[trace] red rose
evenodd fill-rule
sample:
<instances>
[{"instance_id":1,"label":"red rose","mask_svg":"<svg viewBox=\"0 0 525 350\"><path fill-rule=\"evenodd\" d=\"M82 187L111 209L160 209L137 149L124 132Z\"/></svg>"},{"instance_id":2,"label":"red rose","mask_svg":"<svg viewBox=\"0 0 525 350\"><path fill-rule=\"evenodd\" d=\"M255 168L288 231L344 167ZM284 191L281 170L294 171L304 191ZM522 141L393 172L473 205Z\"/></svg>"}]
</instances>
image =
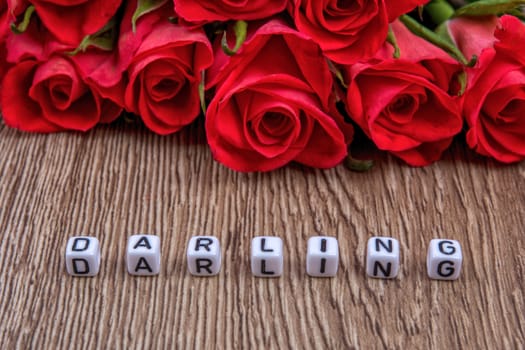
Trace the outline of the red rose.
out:
<instances>
[{"instance_id":1,"label":"red rose","mask_svg":"<svg viewBox=\"0 0 525 350\"><path fill-rule=\"evenodd\" d=\"M473 55L478 55L478 60L476 66L467 70L468 78L468 87L463 99L463 112L469 128L467 134L467 142L469 146L482 155L490 156L502 162L510 163L525 159L525 25L512 16L503 16L499 21L496 17L479 19L469 18L458 18L451 20L448 24L449 32L458 46L469 59Z\"/></svg>"},{"instance_id":2,"label":"red rose","mask_svg":"<svg viewBox=\"0 0 525 350\"><path fill-rule=\"evenodd\" d=\"M28 60L21 62L9 69L4 79L4 85L10 89L2 89L1 99L3 108L3 116L7 125L26 131L39 132L52 132L70 129L86 131L91 128L99 122L109 122L115 119L120 113L120 109L108 100L104 100L88 86L82 82L74 64L66 58L53 56L46 62L42 63L32 60Z\"/></svg>"},{"instance_id":3,"label":"red rose","mask_svg":"<svg viewBox=\"0 0 525 350\"><path fill-rule=\"evenodd\" d=\"M427 4L431 0L384 0L389 20L389 22L393 22L400 16L409 12L419 6Z\"/></svg>"},{"instance_id":4,"label":"red rose","mask_svg":"<svg viewBox=\"0 0 525 350\"><path fill-rule=\"evenodd\" d=\"M454 84L457 73L461 71L461 67L444 52L408 31L400 22L393 22L392 27L401 50L401 59L392 58L393 47L387 44L369 61L346 67L346 79L349 83L346 106L350 116L374 142L380 149L389 151L413 166L423 166L439 159L442 153L449 145L452 139L462 128L462 119L456 101L447 92Z\"/></svg>"},{"instance_id":5,"label":"red rose","mask_svg":"<svg viewBox=\"0 0 525 350\"><path fill-rule=\"evenodd\" d=\"M17 17L21 15L25 10L29 4L28 4L27 0L0 0L0 42L4 40L10 32L10 27L12 23L16 23Z\"/></svg>"},{"instance_id":6,"label":"red rose","mask_svg":"<svg viewBox=\"0 0 525 350\"><path fill-rule=\"evenodd\" d=\"M122 0L29 0L35 6L36 12L45 26L60 42L75 46L79 44L85 36L96 32L104 26L114 15L121 4Z\"/></svg>"},{"instance_id":7,"label":"red rose","mask_svg":"<svg viewBox=\"0 0 525 350\"><path fill-rule=\"evenodd\" d=\"M288 0L259 0L241 1L219 0L174 0L175 12L184 19L190 22L197 22L204 23L216 21L225 21L233 19L242 20L252 20L266 18L272 15L280 12L284 10Z\"/></svg>"},{"instance_id":8,"label":"red rose","mask_svg":"<svg viewBox=\"0 0 525 350\"><path fill-rule=\"evenodd\" d=\"M1 95L4 76L7 71L8 67L8 65L6 61L6 50L5 45L4 43L0 43L0 97ZM0 101L0 112L2 111L2 107L1 98Z\"/></svg>"},{"instance_id":9,"label":"red rose","mask_svg":"<svg viewBox=\"0 0 525 350\"><path fill-rule=\"evenodd\" d=\"M430 0L373 0L348 2L328 0L292 0L289 6L289 10L299 31L308 34L321 46L325 55L335 62L343 64L350 64L373 56L386 40L388 29L388 23L417 6L425 3Z\"/></svg>"},{"instance_id":10,"label":"red rose","mask_svg":"<svg viewBox=\"0 0 525 350\"><path fill-rule=\"evenodd\" d=\"M136 38L133 34L128 35L129 41L121 41L121 45L125 47L137 47L127 70L127 75L129 79L125 92L125 108L129 111L140 115L147 127L159 134L169 134L177 131L194 120L200 113L199 85L201 81L201 73L213 63L213 51L207 37L201 29L191 29L170 23L168 19L170 13L162 9L146 15L145 21L140 21L137 26L137 33L145 33L138 43ZM147 32L141 28L142 24L147 25Z\"/></svg>"},{"instance_id":11,"label":"red rose","mask_svg":"<svg viewBox=\"0 0 525 350\"><path fill-rule=\"evenodd\" d=\"M8 10L7 4L8 3L3 0L0 3L0 42L4 41L10 28L10 23L11 21Z\"/></svg>"},{"instance_id":12,"label":"red rose","mask_svg":"<svg viewBox=\"0 0 525 350\"><path fill-rule=\"evenodd\" d=\"M208 74L210 81L208 87L215 86L215 95L208 108L206 115L206 131L209 144L215 159L236 171L267 171L278 168L292 161L319 168L333 167L342 161L347 154L347 146L352 135L352 128L345 124L335 108L332 76L318 46L306 36L274 19L265 24L253 33L249 33L247 41L233 57L227 57L216 44L215 62Z\"/></svg>"},{"instance_id":13,"label":"red rose","mask_svg":"<svg viewBox=\"0 0 525 350\"><path fill-rule=\"evenodd\" d=\"M7 61L10 66L3 81L3 86L9 86L9 89L2 89L0 98L3 109L3 116L6 124L26 131L43 132L51 132L71 129L76 130L87 130L99 122L109 122L115 119L121 113L122 109L119 104L103 97L101 87L96 84L87 83L82 77L82 60L91 64L101 64L111 53L91 49L73 56L68 55L61 52L69 46L58 43L47 31L41 31L36 21L32 21L25 33L17 35L10 33L6 42Z\"/></svg>"}]
</instances>

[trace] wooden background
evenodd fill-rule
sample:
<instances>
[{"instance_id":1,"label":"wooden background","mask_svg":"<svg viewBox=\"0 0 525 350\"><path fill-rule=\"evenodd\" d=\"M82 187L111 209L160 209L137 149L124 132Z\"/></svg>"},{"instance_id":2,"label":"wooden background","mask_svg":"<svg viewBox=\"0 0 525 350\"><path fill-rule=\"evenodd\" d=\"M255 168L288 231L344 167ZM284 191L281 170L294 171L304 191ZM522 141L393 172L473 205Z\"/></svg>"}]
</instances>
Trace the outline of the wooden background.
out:
<instances>
[{"instance_id":1,"label":"wooden background","mask_svg":"<svg viewBox=\"0 0 525 350\"><path fill-rule=\"evenodd\" d=\"M364 147L359 153L376 158L377 166L368 173L352 173L341 166L323 172L294 165L268 174L237 174L214 162L206 145L201 126L192 126L176 136L158 137L133 124L98 128L86 134L68 133L47 136L24 134L0 125L0 342L3 348L65 349L232 348L286 348L505 349L524 347L525 209L525 163L506 167L472 154L459 140L438 164L425 168L411 168L384 153ZM426 276L425 258L429 240L435 237L458 239L463 244L464 262L461 278L454 282L431 281ZM391 281L365 278L365 248L368 237L388 234L401 240L401 276ZM124 258L127 237L138 232L161 235L162 267L159 277L134 277L127 275ZM65 273L64 254L67 237L83 234L99 237L102 249L101 274L93 278L71 278ZM251 237L264 234L283 237L285 253L284 277L276 279L253 278L250 273L249 250ZM222 245L223 265L219 277L203 278L189 276L185 262L185 247L191 235L217 235ZM306 238L320 234L338 236L342 263L336 279L309 278L305 273Z\"/></svg>"}]
</instances>

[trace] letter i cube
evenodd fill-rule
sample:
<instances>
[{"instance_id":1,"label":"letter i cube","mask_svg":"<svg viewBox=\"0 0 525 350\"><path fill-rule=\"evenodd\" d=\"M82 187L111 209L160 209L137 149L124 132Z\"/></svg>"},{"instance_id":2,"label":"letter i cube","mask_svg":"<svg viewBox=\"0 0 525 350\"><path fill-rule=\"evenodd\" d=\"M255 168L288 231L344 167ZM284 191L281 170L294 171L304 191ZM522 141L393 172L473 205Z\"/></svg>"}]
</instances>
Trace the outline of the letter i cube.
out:
<instances>
[{"instance_id":1,"label":"letter i cube","mask_svg":"<svg viewBox=\"0 0 525 350\"><path fill-rule=\"evenodd\" d=\"M133 235L129 237L127 248L127 269L129 274L133 275L146 276L157 275L160 271L160 261L161 257L160 246L160 237L153 235Z\"/></svg>"},{"instance_id":2,"label":"letter i cube","mask_svg":"<svg viewBox=\"0 0 525 350\"><path fill-rule=\"evenodd\" d=\"M307 274L314 277L331 277L336 276L339 262L339 251L338 242L335 237L317 236L309 238L307 245Z\"/></svg>"},{"instance_id":3,"label":"letter i cube","mask_svg":"<svg viewBox=\"0 0 525 350\"><path fill-rule=\"evenodd\" d=\"M98 239L94 237L82 236L78 236L76 237L71 237L68 241L66 248L66 253L65 255L67 272L71 275L76 276L81 276L90 277L98 274L100 267L100 245Z\"/></svg>"}]
</instances>

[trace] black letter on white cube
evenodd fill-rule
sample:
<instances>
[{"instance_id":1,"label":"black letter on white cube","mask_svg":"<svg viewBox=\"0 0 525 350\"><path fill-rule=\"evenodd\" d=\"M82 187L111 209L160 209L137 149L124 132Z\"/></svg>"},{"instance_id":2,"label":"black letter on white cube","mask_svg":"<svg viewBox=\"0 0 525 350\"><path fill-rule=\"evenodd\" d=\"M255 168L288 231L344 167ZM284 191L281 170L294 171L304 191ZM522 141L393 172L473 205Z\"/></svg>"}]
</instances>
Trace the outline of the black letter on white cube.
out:
<instances>
[{"instance_id":1,"label":"black letter on white cube","mask_svg":"<svg viewBox=\"0 0 525 350\"><path fill-rule=\"evenodd\" d=\"M454 280L459 278L462 264L462 252L460 243L456 240L444 239L432 239L429 244L427 256L427 271L428 275L431 279L446 280Z\"/></svg>"},{"instance_id":2,"label":"black letter on white cube","mask_svg":"<svg viewBox=\"0 0 525 350\"><path fill-rule=\"evenodd\" d=\"M94 237L84 236L72 237L67 242L65 258L66 262L66 268L69 275L76 276L92 277L98 274L100 267L100 245L98 240Z\"/></svg>"},{"instance_id":3,"label":"black letter on white cube","mask_svg":"<svg viewBox=\"0 0 525 350\"><path fill-rule=\"evenodd\" d=\"M339 260L339 253L338 242L335 237L321 236L314 236L309 238L307 244L306 271L309 276L316 277L333 277L337 275Z\"/></svg>"},{"instance_id":4,"label":"black letter on white cube","mask_svg":"<svg viewBox=\"0 0 525 350\"><path fill-rule=\"evenodd\" d=\"M127 268L129 275L150 276L159 274L160 270L160 261L161 257L160 246L160 237L153 235L148 235L145 234L141 235L133 235L128 238L127 253Z\"/></svg>"},{"instance_id":5,"label":"black letter on white cube","mask_svg":"<svg viewBox=\"0 0 525 350\"><path fill-rule=\"evenodd\" d=\"M283 269L283 244L281 238L273 236L260 236L252 239L251 246L251 268L253 276L262 277L278 277L282 275Z\"/></svg>"},{"instance_id":6,"label":"black letter on white cube","mask_svg":"<svg viewBox=\"0 0 525 350\"><path fill-rule=\"evenodd\" d=\"M400 252L398 240L390 237L372 237L368 240L367 247L367 259L366 263L368 276L376 278L383 278L387 279L394 278L397 276L399 269L399 262Z\"/></svg>"},{"instance_id":7,"label":"black letter on white cube","mask_svg":"<svg viewBox=\"0 0 525 350\"><path fill-rule=\"evenodd\" d=\"M219 240L213 236L195 236L190 239L187 248L187 263L190 274L198 276L212 276L216 275L220 272L221 264L221 250Z\"/></svg>"}]
</instances>

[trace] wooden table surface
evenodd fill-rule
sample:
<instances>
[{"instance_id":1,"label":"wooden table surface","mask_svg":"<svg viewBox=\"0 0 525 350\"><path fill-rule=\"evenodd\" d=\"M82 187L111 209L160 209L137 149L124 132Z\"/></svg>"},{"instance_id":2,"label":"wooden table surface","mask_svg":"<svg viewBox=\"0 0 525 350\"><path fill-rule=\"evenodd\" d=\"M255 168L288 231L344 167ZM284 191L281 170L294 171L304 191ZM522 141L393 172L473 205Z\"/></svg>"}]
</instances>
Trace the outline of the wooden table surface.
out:
<instances>
[{"instance_id":1,"label":"wooden table surface","mask_svg":"<svg viewBox=\"0 0 525 350\"><path fill-rule=\"evenodd\" d=\"M3 348L61 349L240 348L324 349L375 348L410 349L516 349L525 347L525 163L505 167L471 153L458 141L439 163L425 168L412 168L385 154L365 147L359 151L376 159L376 168L366 173L350 172L342 166L324 171L292 165L278 171L261 174L238 174L214 162L205 142L201 125L193 126L174 136L159 137L135 125L122 124L97 128L87 134L65 133L46 136L21 133L0 125L0 343ZM401 247L401 268L399 278L390 281L365 278L365 248L368 237L385 234L399 239ZM138 233L149 233L161 236L162 256L161 274L156 277L133 277L126 273L125 252L127 236ZM463 246L464 262L460 279L452 282L430 280L426 275L426 252L429 240L436 237L458 239ZM64 256L66 241L72 235L91 235L100 238L103 259L99 276L92 278L73 278L66 274ZM250 273L249 250L251 238L257 235L277 235L283 239L285 255L284 275L276 279L254 278ZM193 277L187 272L185 247L191 235L216 235L222 244L223 266L218 277ZM308 277L305 272L306 243L309 236L322 234L338 237L340 248L340 267L337 277L328 279Z\"/></svg>"}]
</instances>

